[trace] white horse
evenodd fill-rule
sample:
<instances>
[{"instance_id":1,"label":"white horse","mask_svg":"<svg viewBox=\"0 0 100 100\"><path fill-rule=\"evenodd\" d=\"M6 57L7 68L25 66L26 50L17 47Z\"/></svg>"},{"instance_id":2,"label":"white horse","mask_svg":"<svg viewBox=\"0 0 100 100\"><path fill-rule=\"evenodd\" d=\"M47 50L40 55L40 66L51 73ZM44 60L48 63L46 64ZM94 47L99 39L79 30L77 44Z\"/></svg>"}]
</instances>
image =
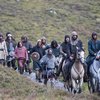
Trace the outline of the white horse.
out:
<instances>
[{"instance_id":1,"label":"white horse","mask_svg":"<svg viewBox=\"0 0 100 100\"><path fill-rule=\"evenodd\" d=\"M99 52L98 52L96 57L93 62L90 66L89 73L90 71L90 76L89 85L89 89L91 93L94 92L98 92L99 91L100 93L100 49Z\"/></svg>"},{"instance_id":2,"label":"white horse","mask_svg":"<svg viewBox=\"0 0 100 100\"><path fill-rule=\"evenodd\" d=\"M84 73L84 68L82 62L84 59L84 51L79 52L78 49L76 53L75 61L71 69L71 74L72 88L72 92L75 93L81 93L83 81Z\"/></svg>"}]
</instances>

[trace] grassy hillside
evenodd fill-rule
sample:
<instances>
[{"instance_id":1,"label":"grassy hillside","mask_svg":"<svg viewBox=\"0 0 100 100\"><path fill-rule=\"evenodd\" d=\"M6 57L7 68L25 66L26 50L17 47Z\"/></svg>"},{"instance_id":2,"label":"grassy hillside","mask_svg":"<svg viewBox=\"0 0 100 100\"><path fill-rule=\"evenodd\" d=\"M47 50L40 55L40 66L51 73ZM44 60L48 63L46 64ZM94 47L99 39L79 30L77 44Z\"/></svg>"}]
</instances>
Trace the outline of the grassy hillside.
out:
<instances>
[{"instance_id":1,"label":"grassy hillside","mask_svg":"<svg viewBox=\"0 0 100 100\"><path fill-rule=\"evenodd\" d=\"M28 79L22 76L16 72L11 69L5 67L4 69L4 67L0 65L0 100L100 100L97 96L90 95L89 93L83 93L79 95L74 95L66 93L60 90L56 90L49 88L44 87L46 86L39 86L36 84L35 84Z\"/></svg>"},{"instance_id":2,"label":"grassy hillside","mask_svg":"<svg viewBox=\"0 0 100 100\"><path fill-rule=\"evenodd\" d=\"M19 40L21 36L25 34L34 43L36 43L37 39L41 38L41 36L46 36L48 41L51 41L51 39L55 39L59 41L61 43L63 39L65 34L70 34L74 29L78 32L80 37L85 45L85 48L87 48L87 42L90 36L89 35L91 32L96 31L99 35L99 39L100 37L100 0L20 0L18 3L17 0L0 0L0 32L1 32L5 35L8 31L12 33L16 40ZM66 94L65 92L59 91L54 91L56 90L51 91L34 84L27 79L21 76L17 73L7 68L2 68L0 65L0 100L8 100L7 97L10 100L24 100L24 98L27 98L27 100L32 100L30 99L37 100L87 100L98 100L93 96L86 93L77 96L77 95L73 97L73 95Z\"/></svg>"},{"instance_id":3,"label":"grassy hillside","mask_svg":"<svg viewBox=\"0 0 100 100\"><path fill-rule=\"evenodd\" d=\"M53 39L62 40L65 34L69 34L74 30L78 31L81 35L80 35L83 40L85 39L84 34L88 34L94 31L100 32L100 1L98 0L20 0L19 2L15 2L18 0L0 0L0 31L4 33L4 34L8 31L12 32L17 39L19 39L22 34L26 34L33 42L43 35L45 35L48 39L49 40Z\"/></svg>"}]
</instances>

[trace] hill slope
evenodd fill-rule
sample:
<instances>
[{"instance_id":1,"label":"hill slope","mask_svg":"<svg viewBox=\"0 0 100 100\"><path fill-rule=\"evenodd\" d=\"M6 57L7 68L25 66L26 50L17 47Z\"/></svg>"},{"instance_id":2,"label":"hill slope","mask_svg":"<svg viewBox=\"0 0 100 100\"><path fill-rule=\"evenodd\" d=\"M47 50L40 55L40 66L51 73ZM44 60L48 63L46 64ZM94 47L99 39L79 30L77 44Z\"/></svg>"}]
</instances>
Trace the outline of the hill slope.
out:
<instances>
[{"instance_id":1,"label":"hill slope","mask_svg":"<svg viewBox=\"0 0 100 100\"><path fill-rule=\"evenodd\" d=\"M65 34L70 34L71 31L74 30L78 31L80 33L80 37L84 43L85 44L87 44L88 34L94 31L100 32L100 1L98 0L19 0L19 2L16 1L18 0L0 0L0 32L3 32L4 34L9 31L13 34L16 39L19 40L22 35L26 34L33 43L36 43L36 40L40 38L40 37L44 35L48 38L48 41L51 41L51 39L56 39L60 41L62 41ZM22 100L26 98L30 100L35 98L37 100L55 100L72 100L73 97L73 100L79 99L80 100L97 100L97 98L91 95L84 93L83 94L74 96L61 91L52 90L52 91L32 83L32 82L25 78L21 76L17 73L7 68L2 68L2 66L0 66L0 100L4 99L4 100L8 98L13 100L15 99Z\"/></svg>"},{"instance_id":2,"label":"hill slope","mask_svg":"<svg viewBox=\"0 0 100 100\"><path fill-rule=\"evenodd\" d=\"M33 41L37 40L37 39L43 35L45 35L49 40L57 38L57 40L62 40L64 35L64 34L68 34L73 30L75 30L79 32L80 33L87 34L93 32L91 31L95 31L100 32L100 1L98 0L19 0L19 2L16 1L18 0L0 0L0 31L4 33L5 33L8 31L12 32L17 39L19 39L21 35L26 33L27 36Z\"/></svg>"},{"instance_id":3,"label":"hill slope","mask_svg":"<svg viewBox=\"0 0 100 100\"><path fill-rule=\"evenodd\" d=\"M1 66L0 67L0 100L99 100L99 98L95 96L91 95L87 93L83 93L79 95L74 95L66 93L60 90L56 90L49 88L44 87L46 86L40 86L36 84L35 84L28 79L22 76L16 72L11 69L5 67L5 68Z\"/></svg>"}]
</instances>

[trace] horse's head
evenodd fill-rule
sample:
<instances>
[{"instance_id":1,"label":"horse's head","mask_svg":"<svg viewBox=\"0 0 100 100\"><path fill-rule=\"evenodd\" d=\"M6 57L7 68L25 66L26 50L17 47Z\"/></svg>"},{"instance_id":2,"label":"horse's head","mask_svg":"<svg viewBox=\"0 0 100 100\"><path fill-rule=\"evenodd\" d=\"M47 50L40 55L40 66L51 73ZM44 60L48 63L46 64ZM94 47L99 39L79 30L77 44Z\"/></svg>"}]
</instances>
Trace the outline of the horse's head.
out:
<instances>
[{"instance_id":1,"label":"horse's head","mask_svg":"<svg viewBox=\"0 0 100 100\"><path fill-rule=\"evenodd\" d=\"M84 51L79 51L77 48L76 55L76 60L79 60L84 62Z\"/></svg>"}]
</instances>

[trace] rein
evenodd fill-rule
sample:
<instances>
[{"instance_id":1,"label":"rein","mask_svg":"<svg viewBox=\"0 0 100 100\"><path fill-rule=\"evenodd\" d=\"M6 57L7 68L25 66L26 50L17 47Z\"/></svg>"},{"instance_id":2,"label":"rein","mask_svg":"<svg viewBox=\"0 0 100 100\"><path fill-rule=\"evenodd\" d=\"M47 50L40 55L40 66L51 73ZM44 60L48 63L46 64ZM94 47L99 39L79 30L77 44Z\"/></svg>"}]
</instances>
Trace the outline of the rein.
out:
<instances>
[{"instance_id":1,"label":"rein","mask_svg":"<svg viewBox=\"0 0 100 100\"><path fill-rule=\"evenodd\" d=\"M80 72L78 72L76 68L75 69L75 65L74 68L73 66L74 70L79 76L79 78L81 73L82 75L83 70Z\"/></svg>"},{"instance_id":2,"label":"rein","mask_svg":"<svg viewBox=\"0 0 100 100\"><path fill-rule=\"evenodd\" d=\"M95 69L93 65L93 67L94 70L97 74L97 71Z\"/></svg>"},{"instance_id":3,"label":"rein","mask_svg":"<svg viewBox=\"0 0 100 100\"><path fill-rule=\"evenodd\" d=\"M94 67L93 65L93 67L94 71L97 73L98 73Z\"/></svg>"}]
</instances>

